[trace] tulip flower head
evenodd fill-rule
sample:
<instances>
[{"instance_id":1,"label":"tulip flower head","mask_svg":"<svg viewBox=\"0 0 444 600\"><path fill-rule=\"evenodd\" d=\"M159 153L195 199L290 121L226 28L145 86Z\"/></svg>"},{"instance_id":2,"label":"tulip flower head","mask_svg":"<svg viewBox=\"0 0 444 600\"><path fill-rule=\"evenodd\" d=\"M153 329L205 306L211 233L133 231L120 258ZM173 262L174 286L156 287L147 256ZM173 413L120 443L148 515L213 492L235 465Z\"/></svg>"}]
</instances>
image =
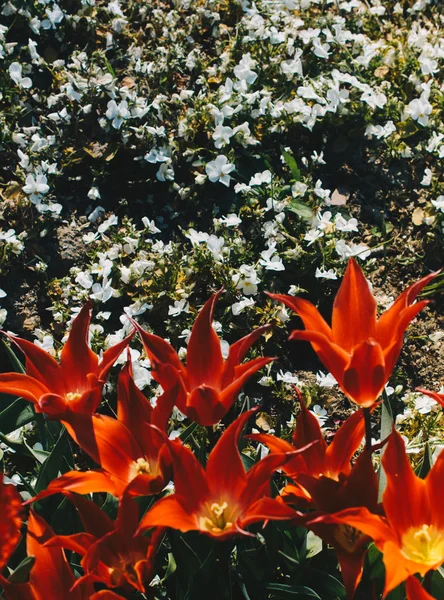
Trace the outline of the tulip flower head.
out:
<instances>
[{"instance_id":1,"label":"tulip flower head","mask_svg":"<svg viewBox=\"0 0 444 600\"><path fill-rule=\"evenodd\" d=\"M438 273L433 273L423 278L408 288L399 296L391 307L377 319L375 299L360 268L354 259L350 259L343 281L334 301L331 328L325 321L313 304L304 299L280 294L269 294L272 298L282 302L297 313L305 325L305 331L293 331L289 339L310 341L319 358L336 379L348 398L363 408L370 408L378 398L389 378L401 351L404 333L408 325L429 301L414 302L418 294Z\"/></svg>"},{"instance_id":2,"label":"tulip flower head","mask_svg":"<svg viewBox=\"0 0 444 600\"><path fill-rule=\"evenodd\" d=\"M142 339L143 344L152 366L153 377L166 390L170 388L173 382L177 382L176 405L184 414L201 425L208 426L218 423L229 410L246 381L257 371L270 362L273 358L257 358L244 364L240 364L248 349L262 334L269 326L259 327L250 334L239 340L230 347L228 358L223 360L220 341L212 325L214 306L221 292L220 290L208 300L201 310L193 326L187 349L187 366L185 367L171 345L160 337L147 333L135 322L134 323Z\"/></svg>"},{"instance_id":3,"label":"tulip flower head","mask_svg":"<svg viewBox=\"0 0 444 600\"><path fill-rule=\"evenodd\" d=\"M7 563L11 554L15 549L20 539L21 518L22 508L22 501L14 485L5 485L3 473L0 473L0 572Z\"/></svg>"},{"instance_id":4,"label":"tulip flower head","mask_svg":"<svg viewBox=\"0 0 444 600\"><path fill-rule=\"evenodd\" d=\"M269 520L288 520L296 515L295 511L270 496L270 479L275 470L281 467L290 457L284 454L269 455L254 465L250 470L246 473L237 445L241 432L247 420L255 411L254 409L242 414L226 429L209 456L205 470L191 451L181 443L171 442L170 447L174 462L174 475L175 493L160 499L145 515L140 523L139 532L155 526L169 527L185 532L194 530L211 537L223 540L245 534L244 528L252 523Z\"/></svg>"},{"instance_id":5,"label":"tulip flower head","mask_svg":"<svg viewBox=\"0 0 444 600\"><path fill-rule=\"evenodd\" d=\"M22 397L32 402L36 411L58 418L71 413L92 413L96 411L100 403L104 384L111 367L132 338L132 334L103 353L101 361L88 345L91 303L87 302L73 321L67 341L62 350L59 363L48 353L30 342L15 336L9 336L10 340L26 355L26 374L18 373L8 373L0 374L0 392Z\"/></svg>"},{"instance_id":6,"label":"tulip flower head","mask_svg":"<svg viewBox=\"0 0 444 600\"><path fill-rule=\"evenodd\" d=\"M394 430L391 435L382 459L382 463L387 477L387 486L383 496L383 505L385 517L376 515L364 507L345 510L331 516L331 522L343 523L363 532L374 540L376 546L383 554L383 560L386 570L384 597L402 582L418 573L423 577L431 570L438 569L444 562L444 512L441 505L444 491L444 452L443 450L424 480L416 476L409 462L401 436ZM414 589L415 584L411 582L407 585ZM410 596L415 599L421 596Z\"/></svg>"}]
</instances>

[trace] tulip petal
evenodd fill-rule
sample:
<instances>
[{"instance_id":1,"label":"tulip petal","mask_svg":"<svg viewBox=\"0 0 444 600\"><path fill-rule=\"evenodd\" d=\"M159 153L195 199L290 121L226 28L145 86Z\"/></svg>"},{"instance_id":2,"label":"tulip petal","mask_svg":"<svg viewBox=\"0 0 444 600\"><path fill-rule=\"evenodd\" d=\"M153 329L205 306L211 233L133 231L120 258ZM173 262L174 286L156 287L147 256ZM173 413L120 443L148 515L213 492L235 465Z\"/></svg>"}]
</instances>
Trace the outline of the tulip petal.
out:
<instances>
[{"instance_id":1,"label":"tulip petal","mask_svg":"<svg viewBox=\"0 0 444 600\"><path fill-rule=\"evenodd\" d=\"M426 485L428 493L429 503L432 509L434 507L437 499L444 498L444 450L441 451L426 478ZM440 530L444 530L444 511L439 509L437 510L432 510L432 517L431 524L436 526Z\"/></svg>"},{"instance_id":2,"label":"tulip petal","mask_svg":"<svg viewBox=\"0 0 444 600\"><path fill-rule=\"evenodd\" d=\"M243 528L251 524L259 521L274 520L290 520L295 518L298 514L296 511L285 504L273 498L265 497L258 500L251 505L238 521L239 526Z\"/></svg>"},{"instance_id":3,"label":"tulip petal","mask_svg":"<svg viewBox=\"0 0 444 600\"><path fill-rule=\"evenodd\" d=\"M364 419L362 410L358 410L348 417L335 434L332 443L326 448L325 465L325 470L329 477L337 479L340 473L350 474L350 460L361 444L365 431Z\"/></svg>"},{"instance_id":4,"label":"tulip petal","mask_svg":"<svg viewBox=\"0 0 444 600\"><path fill-rule=\"evenodd\" d=\"M180 442L175 441L170 443L170 451L174 461L174 481L176 493L185 510L190 513L196 510L209 494L209 488L204 469L190 449L189 449Z\"/></svg>"},{"instance_id":5,"label":"tulip petal","mask_svg":"<svg viewBox=\"0 0 444 600\"><path fill-rule=\"evenodd\" d=\"M211 491L211 495L215 497L227 495L234 499L238 499L245 486L247 478L245 470L238 447L238 444L241 433L248 420L258 409L252 409L243 413L233 422L229 426L224 432L211 452L208 459L206 469L207 482Z\"/></svg>"},{"instance_id":6,"label":"tulip petal","mask_svg":"<svg viewBox=\"0 0 444 600\"><path fill-rule=\"evenodd\" d=\"M269 449L271 453L276 453L281 454L295 451L295 446L286 441L269 434L251 434L244 437L259 442L266 445ZM282 467L283 472L289 477L295 476L302 471L307 472L307 466L303 456L298 454L284 465Z\"/></svg>"},{"instance_id":7,"label":"tulip petal","mask_svg":"<svg viewBox=\"0 0 444 600\"><path fill-rule=\"evenodd\" d=\"M424 589L420 583L415 577L411 576L406 580L406 584L407 600L435 600L433 596L432 596Z\"/></svg>"},{"instance_id":8,"label":"tulip petal","mask_svg":"<svg viewBox=\"0 0 444 600\"><path fill-rule=\"evenodd\" d=\"M142 392L135 384L132 375L132 371L131 358L129 357L125 365L120 372L118 379L118 394L117 419L122 423L139 438L138 432L142 424L151 422L153 409L149 401Z\"/></svg>"},{"instance_id":9,"label":"tulip petal","mask_svg":"<svg viewBox=\"0 0 444 600\"><path fill-rule=\"evenodd\" d=\"M33 502L58 493L75 492L78 494L87 494L92 493L107 492L115 496L119 496L123 492L124 484L114 480L109 474L102 470L81 471L71 471L67 472L50 482L47 488L41 492L31 500Z\"/></svg>"},{"instance_id":10,"label":"tulip petal","mask_svg":"<svg viewBox=\"0 0 444 600\"><path fill-rule=\"evenodd\" d=\"M384 509L391 526L400 536L411 527L419 527L426 523L432 523L432 516L427 494L427 480L420 479L414 473L406 453L404 442L399 434L393 430L382 458L382 464L387 477L387 483L383 498ZM399 489L402 484L402 493Z\"/></svg>"},{"instance_id":11,"label":"tulip petal","mask_svg":"<svg viewBox=\"0 0 444 600\"><path fill-rule=\"evenodd\" d=\"M14 485L8 485L4 483L3 474L0 472L0 573L8 562L11 555L14 551L21 537L20 530L22 523L21 519L22 509L22 500Z\"/></svg>"},{"instance_id":12,"label":"tulip petal","mask_svg":"<svg viewBox=\"0 0 444 600\"><path fill-rule=\"evenodd\" d=\"M98 366L98 378L102 380L106 379L109 371L112 367L120 355L128 345L131 340L134 336L136 332L135 328L128 336L121 341L107 349L103 354Z\"/></svg>"},{"instance_id":13,"label":"tulip petal","mask_svg":"<svg viewBox=\"0 0 444 600\"><path fill-rule=\"evenodd\" d=\"M220 340L212 325L215 304L222 291L221 289L208 300L200 311L192 329L187 349L187 370L189 381L190 389L203 385L217 389L220 389L224 365L221 349Z\"/></svg>"},{"instance_id":14,"label":"tulip petal","mask_svg":"<svg viewBox=\"0 0 444 600\"><path fill-rule=\"evenodd\" d=\"M65 380L67 392L78 393L84 392L86 381L86 375L89 373L97 373L98 363L98 357L90 348L88 342L92 303L89 300L82 308L74 320L67 340L62 350L60 360L60 366L62 374Z\"/></svg>"},{"instance_id":15,"label":"tulip petal","mask_svg":"<svg viewBox=\"0 0 444 600\"><path fill-rule=\"evenodd\" d=\"M263 357L265 358L258 358L248 362L244 365L241 365L242 369L242 374L237 377L231 384L220 392L220 401L225 409L224 412L225 415L236 399L240 391L251 376L256 372L274 360L274 358Z\"/></svg>"},{"instance_id":16,"label":"tulip petal","mask_svg":"<svg viewBox=\"0 0 444 600\"><path fill-rule=\"evenodd\" d=\"M352 599L354 596L362 575L364 559L367 551L366 544L363 547L359 548L352 552L347 552L335 546L336 553L340 567L345 589L347 594L347 598Z\"/></svg>"},{"instance_id":17,"label":"tulip petal","mask_svg":"<svg viewBox=\"0 0 444 600\"><path fill-rule=\"evenodd\" d=\"M323 437L318 419L310 412L302 400L300 404L301 409L296 422L296 427L293 436L293 444L295 448L299 449L311 444L309 448L302 455L305 461L309 473L317 477L324 472L325 466L325 454L327 449L327 445Z\"/></svg>"},{"instance_id":18,"label":"tulip petal","mask_svg":"<svg viewBox=\"0 0 444 600\"><path fill-rule=\"evenodd\" d=\"M191 419L197 423L204 426L209 426L219 422L227 411L221 402L220 393L213 388L204 384L195 388L187 396L185 414Z\"/></svg>"},{"instance_id":19,"label":"tulip petal","mask_svg":"<svg viewBox=\"0 0 444 600\"><path fill-rule=\"evenodd\" d=\"M190 513L178 497L175 494L161 499L155 503L153 507L145 514L140 523L136 535L140 534L148 528L159 526L172 528L184 532L200 529L194 513Z\"/></svg>"},{"instance_id":20,"label":"tulip petal","mask_svg":"<svg viewBox=\"0 0 444 600\"><path fill-rule=\"evenodd\" d=\"M267 325L259 327L230 346L229 350L229 354L225 364L222 384L222 388L227 387L232 382L235 377L234 373L235 371L235 367L239 365L248 351L252 344L262 336L264 332L270 329L272 325Z\"/></svg>"},{"instance_id":21,"label":"tulip petal","mask_svg":"<svg viewBox=\"0 0 444 600\"><path fill-rule=\"evenodd\" d=\"M343 523L351 526L362 532L372 538L379 547L383 546L386 541L392 541L396 542L397 538L395 533L388 524L386 519L370 512L366 507L355 507L346 509L331 515L324 515L310 522L314 524L318 522L331 523Z\"/></svg>"},{"instance_id":22,"label":"tulip petal","mask_svg":"<svg viewBox=\"0 0 444 600\"><path fill-rule=\"evenodd\" d=\"M164 374L162 367L164 365L169 365L181 373L184 378L186 374L185 368L181 362L179 357L170 344L161 337L151 334L142 329L136 321L132 321L141 339L146 353L151 364L152 374L153 378L165 389L169 385L170 375L169 373Z\"/></svg>"},{"instance_id":23,"label":"tulip petal","mask_svg":"<svg viewBox=\"0 0 444 600\"><path fill-rule=\"evenodd\" d=\"M353 401L360 406L364 408L370 408L378 398L382 391L390 374L389 372L386 373L383 353L379 343L371 339L367 339L354 348L351 359L344 372L342 379L338 381L345 394Z\"/></svg>"},{"instance_id":24,"label":"tulip petal","mask_svg":"<svg viewBox=\"0 0 444 600\"><path fill-rule=\"evenodd\" d=\"M37 404L41 396L47 393L48 389L41 381L26 374L18 373L4 373L0 375L0 392L6 394L18 396Z\"/></svg>"},{"instance_id":25,"label":"tulip petal","mask_svg":"<svg viewBox=\"0 0 444 600\"><path fill-rule=\"evenodd\" d=\"M328 339L332 340L332 331L330 327L326 322L315 306L310 302L304 299L287 295L279 294L267 294L276 301L283 303L292 310L296 312L303 322L306 330L313 330L324 336Z\"/></svg>"},{"instance_id":26,"label":"tulip petal","mask_svg":"<svg viewBox=\"0 0 444 600\"><path fill-rule=\"evenodd\" d=\"M444 408L444 395L443 393L439 393L425 389L421 388L416 388L416 392L417 391L426 395L427 395L438 403Z\"/></svg>"},{"instance_id":27,"label":"tulip petal","mask_svg":"<svg viewBox=\"0 0 444 600\"><path fill-rule=\"evenodd\" d=\"M361 269L354 259L350 257L345 275L334 301L332 316L332 332L333 340L345 350L349 352L363 340L376 337L376 302L371 292L367 281Z\"/></svg>"},{"instance_id":28,"label":"tulip petal","mask_svg":"<svg viewBox=\"0 0 444 600\"><path fill-rule=\"evenodd\" d=\"M85 532L75 534L55 536L49 539L45 544L45 548L63 548L75 552L81 556L85 555L91 545L96 542L96 536Z\"/></svg>"}]
</instances>

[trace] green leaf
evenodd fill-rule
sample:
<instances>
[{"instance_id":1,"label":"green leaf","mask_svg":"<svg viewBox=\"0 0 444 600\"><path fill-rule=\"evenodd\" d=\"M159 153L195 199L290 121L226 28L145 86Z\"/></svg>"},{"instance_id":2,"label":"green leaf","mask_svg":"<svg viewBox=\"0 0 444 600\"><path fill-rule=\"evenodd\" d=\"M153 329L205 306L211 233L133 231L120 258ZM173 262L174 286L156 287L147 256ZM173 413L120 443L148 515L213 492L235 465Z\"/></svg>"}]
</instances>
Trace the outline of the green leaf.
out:
<instances>
[{"instance_id":1,"label":"green leaf","mask_svg":"<svg viewBox=\"0 0 444 600\"><path fill-rule=\"evenodd\" d=\"M35 556L26 556L20 563L7 580L11 583L26 583L29 577L29 574L35 562Z\"/></svg>"},{"instance_id":2,"label":"green leaf","mask_svg":"<svg viewBox=\"0 0 444 600\"><path fill-rule=\"evenodd\" d=\"M13 351L11 346L10 343L5 342L5 340L2 340L3 344L4 347L12 365L14 372L23 373L25 373L25 368L23 364L18 358L14 351Z\"/></svg>"},{"instance_id":3,"label":"green leaf","mask_svg":"<svg viewBox=\"0 0 444 600\"><path fill-rule=\"evenodd\" d=\"M429 442L427 442L424 449L424 456L421 464L419 468L417 473L420 478L424 479L427 475L433 465L433 461L431 448Z\"/></svg>"},{"instance_id":4,"label":"green leaf","mask_svg":"<svg viewBox=\"0 0 444 600\"><path fill-rule=\"evenodd\" d=\"M296 181L300 181L301 175L300 169L298 168L297 163L293 155L287 151L282 148L281 149L281 153L294 178Z\"/></svg>"},{"instance_id":5,"label":"green leaf","mask_svg":"<svg viewBox=\"0 0 444 600\"><path fill-rule=\"evenodd\" d=\"M51 452L40 470L35 487L37 492L45 489L50 482L57 477L59 473L64 471L63 463L65 459L65 456L69 456L70 453L69 438L65 428L63 428L60 433L59 437Z\"/></svg>"},{"instance_id":6,"label":"green leaf","mask_svg":"<svg viewBox=\"0 0 444 600\"><path fill-rule=\"evenodd\" d=\"M31 405L28 401L21 399L15 399L4 410L0 412L0 431L6 435L27 424L35 419L35 415Z\"/></svg>"},{"instance_id":7,"label":"green leaf","mask_svg":"<svg viewBox=\"0 0 444 600\"><path fill-rule=\"evenodd\" d=\"M286 209L298 215L302 219L310 223L313 218L313 213L309 206L300 200L293 198Z\"/></svg>"},{"instance_id":8,"label":"green leaf","mask_svg":"<svg viewBox=\"0 0 444 600\"><path fill-rule=\"evenodd\" d=\"M194 422L193 422L181 433L179 437L182 442L185 443L194 432L198 426L198 424Z\"/></svg>"},{"instance_id":9,"label":"green leaf","mask_svg":"<svg viewBox=\"0 0 444 600\"><path fill-rule=\"evenodd\" d=\"M313 598L321 600L320 596L313 590L305 586L295 586L284 584L274 583L267 586L267 590L271 593L268 597L270 600L274 599L278 600L290 600L294 598Z\"/></svg>"},{"instance_id":10,"label":"green leaf","mask_svg":"<svg viewBox=\"0 0 444 600\"><path fill-rule=\"evenodd\" d=\"M394 422L392 410L389 401L386 396L382 404L381 413L380 440L382 441L386 439L390 434L393 428L393 424ZM386 476L384 471L382 467L380 467L379 472L379 477L378 500L380 503L382 500L382 496L386 486ZM386 449L381 449L381 459L385 450Z\"/></svg>"}]
</instances>

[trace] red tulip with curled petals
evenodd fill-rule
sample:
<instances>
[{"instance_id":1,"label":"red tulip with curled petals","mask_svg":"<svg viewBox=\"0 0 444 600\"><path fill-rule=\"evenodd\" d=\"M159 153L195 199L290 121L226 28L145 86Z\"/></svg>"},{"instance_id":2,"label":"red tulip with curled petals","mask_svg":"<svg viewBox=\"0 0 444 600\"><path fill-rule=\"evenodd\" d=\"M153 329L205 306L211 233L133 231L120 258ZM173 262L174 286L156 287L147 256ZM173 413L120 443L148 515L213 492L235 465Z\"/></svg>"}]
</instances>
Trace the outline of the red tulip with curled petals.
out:
<instances>
[{"instance_id":1,"label":"red tulip with curled petals","mask_svg":"<svg viewBox=\"0 0 444 600\"><path fill-rule=\"evenodd\" d=\"M440 393L421 388L417 388L416 391L417 391L424 394L428 396L434 400L444 408L444 393Z\"/></svg>"},{"instance_id":2,"label":"red tulip with curled petals","mask_svg":"<svg viewBox=\"0 0 444 600\"><path fill-rule=\"evenodd\" d=\"M7 485L4 481L4 476L0 472L0 573L8 562L9 558L19 542L21 535L20 535L22 507L22 500L14 485Z\"/></svg>"},{"instance_id":3,"label":"red tulip with curled petals","mask_svg":"<svg viewBox=\"0 0 444 600\"><path fill-rule=\"evenodd\" d=\"M63 415L74 413L94 413L99 406L105 381L112 366L134 335L134 332L104 352L101 359L92 351L88 344L91 304L87 302L73 321L71 330L62 351L59 363L48 353L31 342L8 334L9 339L26 355L26 374L18 373L0 373L0 393L10 394L22 397L32 402L37 412L44 413L51 417L62 419Z\"/></svg>"},{"instance_id":4,"label":"red tulip with curled petals","mask_svg":"<svg viewBox=\"0 0 444 600\"><path fill-rule=\"evenodd\" d=\"M272 298L285 304L299 315L305 326L305 331L293 331L289 339L310 341L319 358L336 379L348 398L363 408L370 408L378 398L389 378L402 348L404 332L409 324L429 301L424 300L414 303L419 293L438 273L428 275L409 287L395 300L394 304L377 319L376 302L362 271L355 260L350 258L344 278L334 301L331 328L325 321L315 306L305 299L279 294L269 294Z\"/></svg>"},{"instance_id":5,"label":"red tulip with curled petals","mask_svg":"<svg viewBox=\"0 0 444 600\"><path fill-rule=\"evenodd\" d=\"M135 321L134 324L141 337L144 347L152 366L152 376L165 389L170 387L173 380L178 382L176 405L185 415L201 425L208 426L218 423L229 410L247 380L257 371L273 360L273 358L257 358L246 363L240 364L251 345L267 330L269 326L260 327L230 346L228 358L224 360L219 339L212 325L215 304L222 291L221 289L207 301L201 310L193 326L188 345L186 368L182 363L178 355L169 343L158 336L145 332Z\"/></svg>"},{"instance_id":6,"label":"red tulip with curled petals","mask_svg":"<svg viewBox=\"0 0 444 600\"><path fill-rule=\"evenodd\" d=\"M260 521L293 519L298 513L278 500L271 497L270 480L274 472L285 464L297 451L288 454L270 454L261 460L246 472L237 446L241 432L247 420L257 409L253 409L240 415L225 431L210 454L205 470L190 450L180 442L169 442L174 464L174 477L175 493L158 500L141 520L139 532L152 527L169 527L184 532L194 530L219 540L223 540L247 534L243 528Z\"/></svg>"}]
</instances>

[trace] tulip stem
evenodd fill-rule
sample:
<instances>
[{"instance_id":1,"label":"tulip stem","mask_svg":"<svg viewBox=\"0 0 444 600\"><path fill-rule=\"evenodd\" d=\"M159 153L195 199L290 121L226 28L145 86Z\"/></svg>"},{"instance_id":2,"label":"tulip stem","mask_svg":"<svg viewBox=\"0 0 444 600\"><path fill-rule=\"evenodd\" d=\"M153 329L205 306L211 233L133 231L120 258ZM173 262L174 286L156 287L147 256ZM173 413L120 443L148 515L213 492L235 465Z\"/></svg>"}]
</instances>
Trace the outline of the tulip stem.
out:
<instances>
[{"instance_id":1,"label":"tulip stem","mask_svg":"<svg viewBox=\"0 0 444 600\"><path fill-rule=\"evenodd\" d=\"M365 425L365 444L366 450L368 450L371 454L372 450L372 442L371 419L371 413L370 408L363 408L364 421Z\"/></svg>"}]
</instances>

